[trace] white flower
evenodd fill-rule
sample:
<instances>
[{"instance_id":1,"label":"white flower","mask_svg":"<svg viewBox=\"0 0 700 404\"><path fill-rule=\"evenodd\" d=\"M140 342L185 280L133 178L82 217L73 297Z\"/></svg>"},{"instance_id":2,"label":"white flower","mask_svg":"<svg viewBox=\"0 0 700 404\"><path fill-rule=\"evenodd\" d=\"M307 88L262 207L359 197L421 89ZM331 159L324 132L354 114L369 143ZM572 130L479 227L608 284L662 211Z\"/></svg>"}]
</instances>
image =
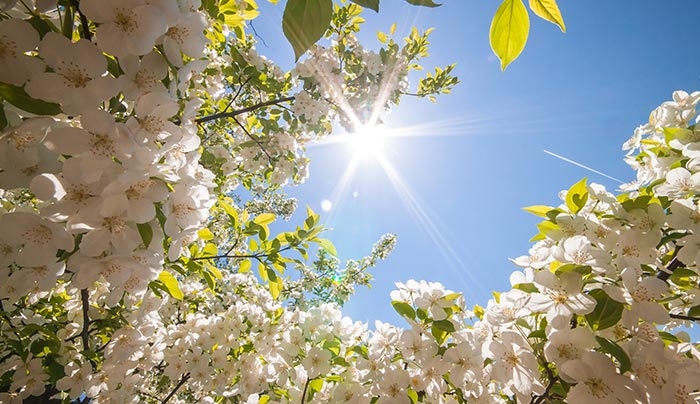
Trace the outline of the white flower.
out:
<instances>
[{"instance_id":1,"label":"white flower","mask_svg":"<svg viewBox=\"0 0 700 404\"><path fill-rule=\"evenodd\" d=\"M36 267L53 263L57 260L56 255L59 250L69 251L73 250L74 241L63 226L45 220L36 215L22 212L14 212L0 216L0 229L12 229L13 240L8 237L7 241L11 246L19 249L15 257L15 262L19 265L23 266Z\"/></svg>"},{"instance_id":2,"label":"white flower","mask_svg":"<svg viewBox=\"0 0 700 404\"><path fill-rule=\"evenodd\" d=\"M107 61L98 48L89 41L82 39L75 43L71 43L69 39L57 33L48 32L39 45L39 54L54 71L34 74L24 88L30 96L52 102L60 103L63 111L67 114L77 115L86 110L94 108L118 92L117 80L110 76L106 75Z\"/></svg>"},{"instance_id":3,"label":"white flower","mask_svg":"<svg viewBox=\"0 0 700 404\"><path fill-rule=\"evenodd\" d=\"M167 58L174 66L182 66L182 53L194 59L201 57L208 41L204 34L207 23L205 16L199 12L188 12L181 15L177 24L169 27L162 40L164 53Z\"/></svg>"},{"instance_id":4,"label":"white flower","mask_svg":"<svg viewBox=\"0 0 700 404\"><path fill-rule=\"evenodd\" d=\"M83 0L80 4L80 9L87 17L99 24L95 33L97 45L104 51L118 57L129 55L145 55L152 50L158 37L167 31L166 20L161 10L149 4L144 0L121 0L116 2L97 0Z\"/></svg>"},{"instance_id":5,"label":"white flower","mask_svg":"<svg viewBox=\"0 0 700 404\"><path fill-rule=\"evenodd\" d=\"M124 73L119 79L122 84L124 96L129 99L137 99L140 95L152 92L160 92L167 93L167 89L161 81L165 78L168 73L168 67L166 62L162 56L156 51L152 51L141 58L131 55L120 58L120 65Z\"/></svg>"},{"instance_id":6,"label":"white flower","mask_svg":"<svg viewBox=\"0 0 700 404\"><path fill-rule=\"evenodd\" d=\"M538 364L537 360L527 342L518 334L513 331L504 331L501 335L501 339L490 342L485 348L493 359L493 370L492 377L507 386L512 386L519 392L523 394L528 394L533 388L533 384L537 383L537 378L539 377Z\"/></svg>"},{"instance_id":7,"label":"white flower","mask_svg":"<svg viewBox=\"0 0 700 404\"><path fill-rule=\"evenodd\" d=\"M654 187L654 191L660 196L667 196L677 198L684 198L691 192L696 193L700 192L700 172L692 174L686 169L682 167L678 167L667 172L665 177L666 182Z\"/></svg>"},{"instance_id":8,"label":"white flower","mask_svg":"<svg viewBox=\"0 0 700 404\"><path fill-rule=\"evenodd\" d=\"M168 193L167 186L161 181L152 179L146 175L132 171L128 171L120 176L117 180L113 182L105 188L103 196L109 196L114 198L123 199L127 207L126 217L131 220L137 223L147 223L155 218L156 212L154 203L164 201L167 197Z\"/></svg>"},{"instance_id":9,"label":"white flower","mask_svg":"<svg viewBox=\"0 0 700 404\"><path fill-rule=\"evenodd\" d=\"M554 328L561 328L567 325L573 314L583 315L589 313L595 309L596 300L582 292L583 282L581 274L577 272L566 272L562 273L558 276L547 270L543 270L535 273L535 282L540 285L541 293L535 293L531 295L529 308L534 312L542 312L546 313L547 318Z\"/></svg>"},{"instance_id":10,"label":"white flower","mask_svg":"<svg viewBox=\"0 0 700 404\"><path fill-rule=\"evenodd\" d=\"M30 51L35 49L39 42L39 36L37 32L28 22L18 19L9 19L0 21L0 81L18 86L23 85L33 74L38 73L44 70L44 64L38 58L26 55L25 52Z\"/></svg>"},{"instance_id":11,"label":"white flower","mask_svg":"<svg viewBox=\"0 0 700 404\"><path fill-rule=\"evenodd\" d=\"M555 329L548 335L548 340L545 345L544 352L547 360L553 362L559 367L567 361L581 358L583 354L597 346L594 336L588 327L578 327L573 329L569 328Z\"/></svg>"},{"instance_id":12,"label":"white flower","mask_svg":"<svg viewBox=\"0 0 700 404\"><path fill-rule=\"evenodd\" d=\"M101 198L100 203L82 210L71 222L71 229L76 233L88 231L81 239L80 251L89 256L94 257L101 255L105 251L111 252L112 248L119 254L131 254L141 242L141 236L135 228L134 223L130 221L127 215L128 199L118 194Z\"/></svg>"},{"instance_id":13,"label":"white flower","mask_svg":"<svg viewBox=\"0 0 700 404\"><path fill-rule=\"evenodd\" d=\"M628 378L618 374L611 360L603 354L593 351L584 353L581 359L577 359L566 362L562 366L563 373L561 375L566 381L576 383L567 394L567 401L574 403L592 403L609 404L632 403L638 402L636 392L639 388L633 381Z\"/></svg>"}]
</instances>

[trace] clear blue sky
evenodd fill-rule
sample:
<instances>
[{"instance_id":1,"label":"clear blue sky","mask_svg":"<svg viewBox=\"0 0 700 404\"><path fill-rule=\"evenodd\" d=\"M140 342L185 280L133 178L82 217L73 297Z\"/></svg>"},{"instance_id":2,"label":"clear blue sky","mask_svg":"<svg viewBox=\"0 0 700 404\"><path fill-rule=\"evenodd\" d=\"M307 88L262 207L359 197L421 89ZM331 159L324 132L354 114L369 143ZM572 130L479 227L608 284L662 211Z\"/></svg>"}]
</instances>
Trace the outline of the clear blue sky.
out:
<instances>
[{"instance_id":1,"label":"clear blue sky","mask_svg":"<svg viewBox=\"0 0 700 404\"><path fill-rule=\"evenodd\" d=\"M387 125L394 128L421 125L421 136L392 138L385 147L385 154L423 213L408 208L379 163L369 160L358 170L330 212L322 215L342 258L361 257L383 233L396 232L399 242L393 254L372 271L375 278L372 290L360 289L343 311L357 320L381 320L405 325L391 308L389 294L397 280L420 279L443 282L447 287L465 294L468 305L487 303L492 291L509 289L508 275L517 268L507 260L527 253L537 220L520 209L535 204L558 205L557 193L585 176L614 190L618 183L545 154L546 149L628 182L634 173L623 161L622 143L629 138L635 127L647 120L649 112L678 89L700 90L700 56L697 52L697 23L700 16L700 3L696 0L669 1L631 0L589 2L558 0L568 29L564 35L552 24L531 17L530 37L524 53L503 73L488 44L489 23L499 1L445 0L440 8L417 8L397 0L382 0L380 13L367 12L363 43L375 43L375 33L396 21L399 33L408 31L413 24L421 28L434 27L431 56L423 65L429 67L457 62L456 73L462 82L451 95L441 97L436 105L424 100L407 99L387 117ZM347 149L336 145L310 148L311 176L304 185L290 190L302 207L307 204L320 213L322 200L330 199L351 156ZM254 24L268 44L257 49L276 61L293 59L289 46L273 37L281 17L283 3L275 7L260 2L264 12Z\"/></svg>"}]
</instances>

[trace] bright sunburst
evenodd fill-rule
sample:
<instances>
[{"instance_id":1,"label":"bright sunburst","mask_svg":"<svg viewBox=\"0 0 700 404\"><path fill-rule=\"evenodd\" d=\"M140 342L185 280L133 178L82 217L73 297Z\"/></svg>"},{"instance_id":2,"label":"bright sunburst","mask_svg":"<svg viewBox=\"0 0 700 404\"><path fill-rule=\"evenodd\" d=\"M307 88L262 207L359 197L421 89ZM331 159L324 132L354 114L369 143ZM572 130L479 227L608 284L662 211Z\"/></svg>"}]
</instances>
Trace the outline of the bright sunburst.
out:
<instances>
[{"instance_id":1,"label":"bright sunburst","mask_svg":"<svg viewBox=\"0 0 700 404\"><path fill-rule=\"evenodd\" d=\"M387 132L383 125L362 125L357 128L355 132L348 135L347 143L352 151L354 157L364 158L381 156L384 148Z\"/></svg>"}]
</instances>

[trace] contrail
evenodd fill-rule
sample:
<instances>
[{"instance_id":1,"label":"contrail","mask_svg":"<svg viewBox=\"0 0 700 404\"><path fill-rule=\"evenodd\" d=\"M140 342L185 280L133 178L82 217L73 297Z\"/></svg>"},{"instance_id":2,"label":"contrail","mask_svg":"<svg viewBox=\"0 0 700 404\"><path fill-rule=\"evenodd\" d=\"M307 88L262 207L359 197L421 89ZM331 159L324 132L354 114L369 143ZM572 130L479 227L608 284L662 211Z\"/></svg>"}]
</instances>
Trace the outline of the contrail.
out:
<instances>
[{"instance_id":1,"label":"contrail","mask_svg":"<svg viewBox=\"0 0 700 404\"><path fill-rule=\"evenodd\" d=\"M567 158L552 152L545 149L544 151L545 153L562 160L594 173L615 181L621 184L625 183L624 182L616 178L606 174L587 166Z\"/></svg>"}]
</instances>

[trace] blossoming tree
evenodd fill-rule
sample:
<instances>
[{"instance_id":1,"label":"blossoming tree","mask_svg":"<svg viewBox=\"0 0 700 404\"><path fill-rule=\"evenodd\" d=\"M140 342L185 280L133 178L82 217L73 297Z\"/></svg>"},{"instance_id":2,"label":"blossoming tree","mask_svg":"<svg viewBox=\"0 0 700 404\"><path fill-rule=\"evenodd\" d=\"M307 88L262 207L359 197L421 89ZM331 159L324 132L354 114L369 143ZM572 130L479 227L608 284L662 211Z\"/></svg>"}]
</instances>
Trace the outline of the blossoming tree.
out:
<instances>
[{"instance_id":1,"label":"blossoming tree","mask_svg":"<svg viewBox=\"0 0 700 404\"><path fill-rule=\"evenodd\" d=\"M301 0L287 2L283 29L301 61L288 73L257 53L245 23L258 15L254 0L72 0L24 2L0 1L0 190L0 279L0 402L303 403L307 402L394 403L498 403L517 402L690 403L700 388L700 353L682 328L700 316L698 283L700 164L700 128L696 128L699 93L675 92L627 142L628 161L639 173L620 196L583 180L562 193L562 205L526 208L543 219L530 254L513 260L522 270L511 275L512 290L498 294L486 306L467 306L460 294L423 280L398 283L391 305L408 321L404 328L378 322L374 328L341 316L339 309L357 286L369 283L368 269L388 254L394 243L393 235L380 239L367 257L340 266L313 210L295 230L271 235L270 224L279 217L288 218L297 206L281 192L286 184L305 181L308 164L303 145L328 135L336 124L351 128L372 122L409 92L427 97L446 92L457 82L449 67L436 69L409 91L406 76L427 53L428 34L415 30L400 45L389 31L377 52L366 49L354 37L361 24L361 6L375 8L379 1L363 0L315 8ZM409 0L413 4L434 5L433 1Z\"/></svg>"}]
</instances>

